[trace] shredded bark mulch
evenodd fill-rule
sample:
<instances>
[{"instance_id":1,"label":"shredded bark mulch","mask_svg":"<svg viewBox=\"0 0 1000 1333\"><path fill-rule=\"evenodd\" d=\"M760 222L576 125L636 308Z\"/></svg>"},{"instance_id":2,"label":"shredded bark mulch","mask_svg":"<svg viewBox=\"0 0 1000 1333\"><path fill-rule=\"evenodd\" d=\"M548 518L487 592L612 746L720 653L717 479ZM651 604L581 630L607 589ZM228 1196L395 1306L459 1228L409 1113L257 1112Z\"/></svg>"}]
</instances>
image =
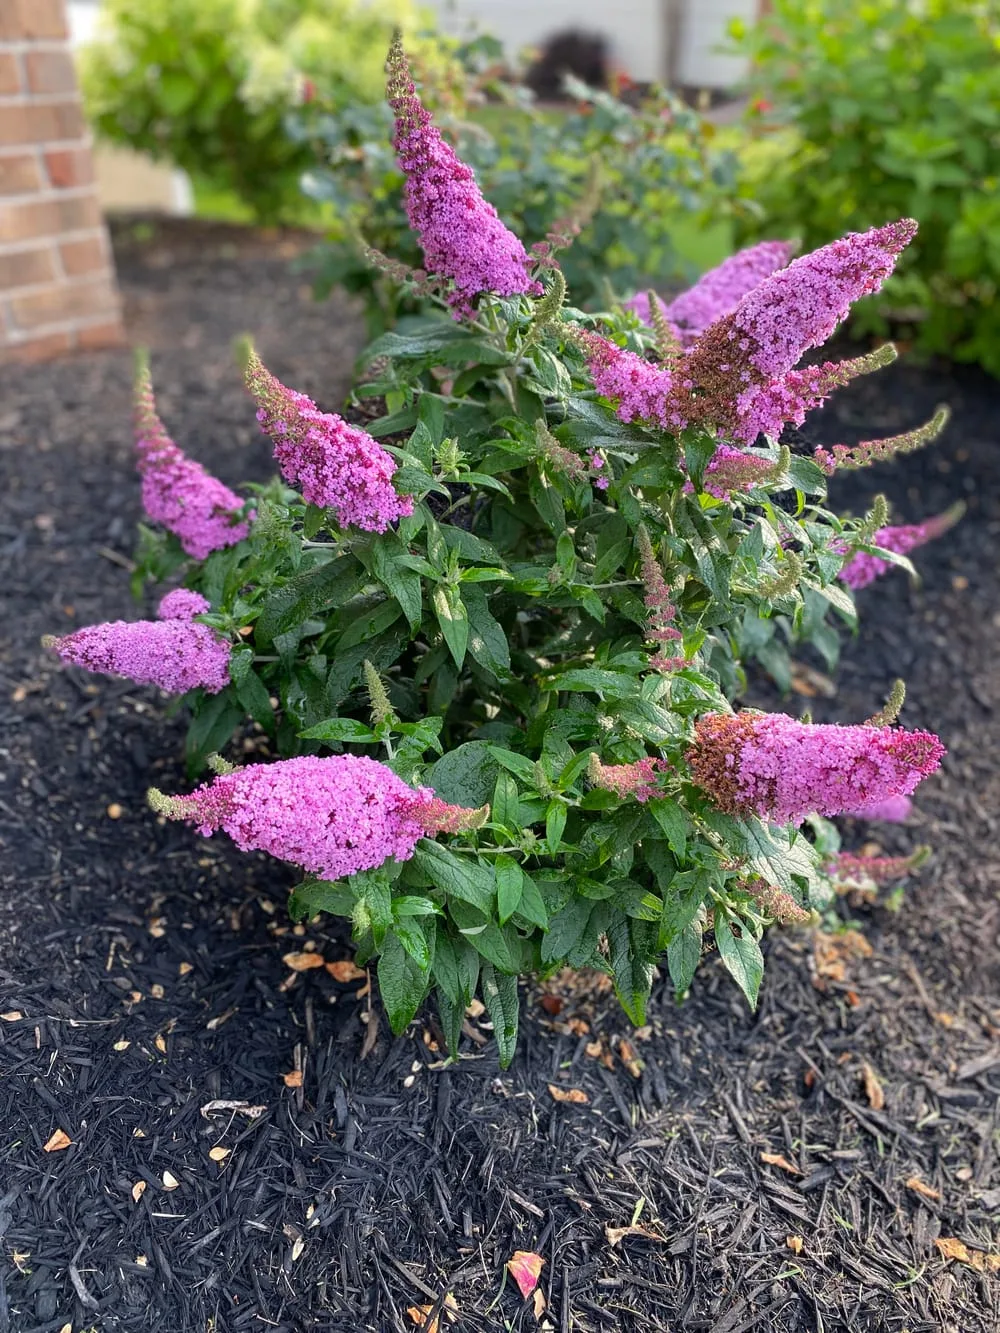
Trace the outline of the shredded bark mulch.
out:
<instances>
[{"instance_id":1,"label":"shredded bark mulch","mask_svg":"<svg viewBox=\"0 0 1000 1333\"><path fill-rule=\"evenodd\" d=\"M894 573L861 594L864 630L847 649L834 698L793 695L783 706L825 720L859 721L876 710L897 674L910 686L904 721L938 730L950 750L942 773L923 786L908 827L847 826L851 846L876 840L889 853L929 841L935 856L895 907L841 904L861 936L772 935L762 1001L754 1016L711 956L682 1009L657 985L646 1030L634 1033L596 977L526 990L518 1060L501 1074L483 1015L470 1017L460 1062L446 1068L429 1016L394 1041L336 920L293 931L283 909L291 875L274 863L157 820L144 805L147 785L183 791L182 725L152 692L58 668L39 646L40 635L136 613L126 576L139 500L130 454L128 356L109 352L0 374L3 581L0 964L0 1333L155 1329L167 1333L403 1333L435 1318L449 1292L458 1311L444 1329L730 1333L789 1330L971 1333L1000 1327L997 1279L1000 1100L998 757L1000 458L994 431L1000 386L975 371L901 364L842 393L813 426L825 443L895 433L949 400L956 417L942 442L897 466L835 482L834 500L855 508L885 489L902 523L966 499L969 514L952 534L918 554L920 587ZM120 270L133 338L150 345L162 411L176 438L232 485L268 476L271 462L231 358L231 338L249 330L274 371L335 409L361 338L357 314L341 301L315 307L287 266L302 238L263 238L190 224L117 236ZM515 1250L540 1253L543 1302L523 1301L504 1270Z\"/></svg>"}]
</instances>

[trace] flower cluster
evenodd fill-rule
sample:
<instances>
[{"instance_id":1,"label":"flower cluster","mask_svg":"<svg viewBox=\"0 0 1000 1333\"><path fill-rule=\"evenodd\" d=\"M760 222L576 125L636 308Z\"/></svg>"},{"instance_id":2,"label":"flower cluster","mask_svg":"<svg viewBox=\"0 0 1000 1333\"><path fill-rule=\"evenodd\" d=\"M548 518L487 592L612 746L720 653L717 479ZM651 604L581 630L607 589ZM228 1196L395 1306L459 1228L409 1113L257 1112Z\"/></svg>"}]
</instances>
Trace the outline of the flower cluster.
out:
<instances>
[{"instance_id":1,"label":"flower cluster","mask_svg":"<svg viewBox=\"0 0 1000 1333\"><path fill-rule=\"evenodd\" d=\"M789 893L758 879L754 879L740 885L756 902L766 915L779 923L787 925L800 925L812 920L812 914L798 903Z\"/></svg>"},{"instance_id":2,"label":"flower cluster","mask_svg":"<svg viewBox=\"0 0 1000 1333\"><path fill-rule=\"evenodd\" d=\"M703 490L717 498L726 499L733 491L747 491L773 477L777 471L775 461L764 456L753 454L723 444L718 446L704 470L702 486ZM685 491L693 490L692 482L686 482Z\"/></svg>"},{"instance_id":3,"label":"flower cluster","mask_svg":"<svg viewBox=\"0 0 1000 1333\"><path fill-rule=\"evenodd\" d=\"M138 362L135 389L135 420L137 463L142 479L142 503L147 516L177 536L184 551L195 560L203 560L212 552L235 544L248 535L248 524L239 517L244 501L195 461L187 457L169 437L157 413L148 364L141 358Z\"/></svg>"},{"instance_id":4,"label":"flower cluster","mask_svg":"<svg viewBox=\"0 0 1000 1333\"><path fill-rule=\"evenodd\" d=\"M387 767L367 757L342 755L327 757L306 756L238 769L219 775L187 796L167 797L153 789L149 800L154 809L170 818L191 821L206 836L222 828L242 851L259 850L302 867L306 871L331 881L377 867L391 857L403 862L411 857L417 842L429 831L474 826L460 821L482 815L438 802L430 788L411 789Z\"/></svg>"},{"instance_id":5,"label":"flower cluster","mask_svg":"<svg viewBox=\"0 0 1000 1333\"><path fill-rule=\"evenodd\" d=\"M648 757L635 762L616 765L604 765L596 754L591 754L588 766L588 778L593 786L613 793L622 799L632 795L637 802L643 803L657 793L657 772L665 767L664 761Z\"/></svg>"},{"instance_id":6,"label":"flower cluster","mask_svg":"<svg viewBox=\"0 0 1000 1333\"><path fill-rule=\"evenodd\" d=\"M653 668L664 672L674 670L684 665L687 660L682 656L670 656L666 644L680 642L683 636L674 623L676 608L671 599L670 593L659 562L656 557L646 529L642 527L639 531L638 538L645 606L647 610L647 626L646 639L657 644L656 651L649 662Z\"/></svg>"},{"instance_id":7,"label":"flower cluster","mask_svg":"<svg viewBox=\"0 0 1000 1333\"><path fill-rule=\"evenodd\" d=\"M179 695L200 687L208 693L218 693L229 684L230 644L217 636L208 625L194 623L171 612L170 617L158 621L112 622L84 627L65 637L45 641L65 663L79 666L93 672L121 676L141 685L155 685L170 694ZM164 599L177 601L179 590ZM199 606L195 614L206 608Z\"/></svg>"},{"instance_id":8,"label":"flower cluster","mask_svg":"<svg viewBox=\"0 0 1000 1333\"><path fill-rule=\"evenodd\" d=\"M889 799L910 794L921 780L937 769L945 750L937 736L921 731L910 732L888 727L805 724L784 714L748 713L710 714L698 719L695 743L688 755L694 779L721 809L729 813L751 813L783 823L796 822L813 812L828 816L867 809Z\"/></svg>"},{"instance_id":9,"label":"flower cluster","mask_svg":"<svg viewBox=\"0 0 1000 1333\"><path fill-rule=\"evenodd\" d=\"M765 241L738 252L707 272L689 289L668 303L655 297L663 316L674 329L682 346L688 347L714 322L734 310L738 303L762 281L790 261L793 246L783 241ZM645 324L653 325L650 294L640 292L626 303L626 308L633 310Z\"/></svg>"},{"instance_id":10,"label":"flower cluster","mask_svg":"<svg viewBox=\"0 0 1000 1333\"><path fill-rule=\"evenodd\" d=\"M257 418L263 429L275 443L274 455L287 482L298 486L306 503L334 510L341 527L355 526L363 530L381 533L400 518L413 513L413 497L399 495L392 486L397 465L390 455L366 432L334 414L322 413L310 398L286 387L266 370L252 348L247 350L246 382L258 405Z\"/></svg>"},{"instance_id":11,"label":"flower cluster","mask_svg":"<svg viewBox=\"0 0 1000 1333\"><path fill-rule=\"evenodd\" d=\"M962 507L956 507L917 524L883 527L874 534L871 544L905 556L912 550L941 535L953 526L962 513ZM845 564L839 574L839 578L850 587L856 590L867 586L893 567L890 562L872 554L857 552Z\"/></svg>"},{"instance_id":12,"label":"flower cluster","mask_svg":"<svg viewBox=\"0 0 1000 1333\"><path fill-rule=\"evenodd\" d=\"M409 223L420 242L428 272L453 284L447 298L457 319L472 316L475 298L484 293L507 295L522 293L541 294L541 285L530 277L530 260L520 240L502 224L495 208L484 199L471 168L462 162L442 137L415 90L400 39L395 38L388 59L389 78L387 96L395 116L394 148L406 179L404 194Z\"/></svg>"},{"instance_id":13,"label":"flower cluster","mask_svg":"<svg viewBox=\"0 0 1000 1333\"><path fill-rule=\"evenodd\" d=\"M912 814L912 802L908 796L902 795L871 803L862 806L844 810L843 814L853 817L873 821L893 823L904 823Z\"/></svg>"},{"instance_id":14,"label":"flower cluster","mask_svg":"<svg viewBox=\"0 0 1000 1333\"><path fill-rule=\"evenodd\" d=\"M624 423L635 420L656 422L664 427L681 428L685 423L682 417L672 411L668 401L674 378L670 370L647 360L642 356L619 347L605 338L589 331L577 331L575 338L587 357L589 368L596 390L607 398L617 401L617 415Z\"/></svg>"},{"instance_id":15,"label":"flower cluster","mask_svg":"<svg viewBox=\"0 0 1000 1333\"><path fill-rule=\"evenodd\" d=\"M161 600L157 609L157 617L161 620L173 620L192 621L195 616L209 612L210 602L196 591L181 588L177 588L166 594Z\"/></svg>"}]
</instances>

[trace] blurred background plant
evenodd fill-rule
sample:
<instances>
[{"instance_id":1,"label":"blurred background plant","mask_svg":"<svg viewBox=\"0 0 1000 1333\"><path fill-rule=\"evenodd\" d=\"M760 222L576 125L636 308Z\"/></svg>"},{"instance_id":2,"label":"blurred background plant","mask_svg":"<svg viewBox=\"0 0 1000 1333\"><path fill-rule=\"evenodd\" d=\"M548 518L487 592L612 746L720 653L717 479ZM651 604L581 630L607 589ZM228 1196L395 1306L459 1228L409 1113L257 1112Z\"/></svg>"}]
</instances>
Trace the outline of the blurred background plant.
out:
<instances>
[{"instance_id":1,"label":"blurred background plant","mask_svg":"<svg viewBox=\"0 0 1000 1333\"><path fill-rule=\"evenodd\" d=\"M304 217L298 179L312 162L308 145L287 132L286 116L315 90L330 106L342 109L374 103L382 96L384 52L394 26L402 27L410 44L430 70L447 63L446 46L434 36L417 36L425 21L414 0L156 0L156 4L138 4L133 0L104 0L98 39L81 52L81 77L89 116L98 136L172 163L191 174L197 192L233 194L246 211L246 220L267 223Z\"/></svg>"},{"instance_id":2,"label":"blurred background plant","mask_svg":"<svg viewBox=\"0 0 1000 1333\"><path fill-rule=\"evenodd\" d=\"M877 301L863 303L852 324L857 333L885 333L890 326L913 325L919 347L978 363L1000 376L1000 10L994 0L923 0L918 4L893 0L774 0L771 12L753 28L736 22L730 30L742 52L752 58L750 124L755 141L744 150L740 192L753 210L739 214L740 240L797 235L808 249L848 230L861 230L899 216L912 216L920 222L919 235Z\"/></svg>"}]
</instances>

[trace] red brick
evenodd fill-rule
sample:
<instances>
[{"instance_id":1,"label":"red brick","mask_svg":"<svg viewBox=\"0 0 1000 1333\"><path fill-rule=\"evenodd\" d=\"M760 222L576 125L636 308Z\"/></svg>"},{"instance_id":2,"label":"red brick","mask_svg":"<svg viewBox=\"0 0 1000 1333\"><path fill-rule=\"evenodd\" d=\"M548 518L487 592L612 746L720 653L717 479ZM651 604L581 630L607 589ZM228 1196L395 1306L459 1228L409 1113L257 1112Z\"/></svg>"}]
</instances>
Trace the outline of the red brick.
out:
<instances>
[{"instance_id":1,"label":"red brick","mask_svg":"<svg viewBox=\"0 0 1000 1333\"><path fill-rule=\"evenodd\" d=\"M0 106L0 145L19 146L34 143L81 139L86 131L81 104L77 99L54 103L28 103Z\"/></svg>"},{"instance_id":2,"label":"red brick","mask_svg":"<svg viewBox=\"0 0 1000 1333\"><path fill-rule=\"evenodd\" d=\"M54 253L51 247L45 247L0 254L0 290L7 290L15 288L42 284L56 280L57 276L54 261Z\"/></svg>"},{"instance_id":3,"label":"red brick","mask_svg":"<svg viewBox=\"0 0 1000 1333\"><path fill-rule=\"evenodd\" d=\"M0 244L16 242L57 235L65 232L94 230L101 225L101 215L96 195L90 194L71 198L50 197L46 199L0 204Z\"/></svg>"},{"instance_id":4,"label":"red brick","mask_svg":"<svg viewBox=\"0 0 1000 1333\"><path fill-rule=\"evenodd\" d=\"M14 54L0 52L0 95L8 96L21 92L21 72L19 62Z\"/></svg>"},{"instance_id":5,"label":"red brick","mask_svg":"<svg viewBox=\"0 0 1000 1333\"><path fill-rule=\"evenodd\" d=\"M0 156L0 196L35 193L43 184L38 158L29 152L7 156Z\"/></svg>"},{"instance_id":6,"label":"red brick","mask_svg":"<svg viewBox=\"0 0 1000 1333\"><path fill-rule=\"evenodd\" d=\"M108 275L95 281L75 283L61 283L42 291L20 296L15 295L10 298L9 307L18 328L27 331L43 326L84 319L98 319L118 316L117 294L111 277Z\"/></svg>"},{"instance_id":7,"label":"red brick","mask_svg":"<svg viewBox=\"0 0 1000 1333\"><path fill-rule=\"evenodd\" d=\"M0 40L60 39L68 37L64 0L3 0L0 4Z\"/></svg>"},{"instance_id":8,"label":"red brick","mask_svg":"<svg viewBox=\"0 0 1000 1333\"><path fill-rule=\"evenodd\" d=\"M60 243L60 252L63 268L67 277L76 278L90 273L105 272L108 268L108 259L100 236Z\"/></svg>"},{"instance_id":9,"label":"red brick","mask_svg":"<svg viewBox=\"0 0 1000 1333\"><path fill-rule=\"evenodd\" d=\"M93 180L92 154L89 148L54 150L45 153L45 161L50 183L53 187L61 189L90 184Z\"/></svg>"},{"instance_id":10,"label":"red brick","mask_svg":"<svg viewBox=\"0 0 1000 1333\"><path fill-rule=\"evenodd\" d=\"M46 360L69 352L73 346L73 335L65 331L40 336L5 346L0 341L0 364L15 362L28 362Z\"/></svg>"},{"instance_id":11,"label":"red brick","mask_svg":"<svg viewBox=\"0 0 1000 1333\"><path fill-rule=\"evenodd\" d=\"M77 91L77 84L75 68L71 57L67 51L27 51L24 57L28 87L32 93L44 95L65 94L72 97Z\"/></svg>"},{"instance_id":12,"label":"red brick","mask_svg":"<svg viewBox=\"0 0 1000 1333\"><path fill-rule=\"evenodd\" d=\"M124 329L119 319L86 326L77 330L77 343L81 350L94 350L105 348L121 346L124 342Z\"/></svg>"}]
</instances>

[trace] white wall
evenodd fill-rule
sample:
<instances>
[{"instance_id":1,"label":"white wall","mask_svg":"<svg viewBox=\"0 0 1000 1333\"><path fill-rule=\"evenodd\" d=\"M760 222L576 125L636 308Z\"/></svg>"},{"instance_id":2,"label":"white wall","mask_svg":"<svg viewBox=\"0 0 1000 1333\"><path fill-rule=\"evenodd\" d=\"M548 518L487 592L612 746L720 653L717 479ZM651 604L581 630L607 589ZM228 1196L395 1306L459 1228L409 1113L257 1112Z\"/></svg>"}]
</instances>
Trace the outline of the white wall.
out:
<instances>
[{"instance_id":1,"label":"white wall","mask_svg":"<svg viewBox=\"0 0 1000 1333\"><path fill-rule=\"evenodd\" d=\"M719 54L715 48L725 43L728 24L731 19L740 18L749 23L756 19L758 11L758 0L685 0L682 9L679 46L675 68L677 81L684 86L708 88L728 88L739 82L746 74L746 61L742 58Z\"/></svg>"}]
</instances>

